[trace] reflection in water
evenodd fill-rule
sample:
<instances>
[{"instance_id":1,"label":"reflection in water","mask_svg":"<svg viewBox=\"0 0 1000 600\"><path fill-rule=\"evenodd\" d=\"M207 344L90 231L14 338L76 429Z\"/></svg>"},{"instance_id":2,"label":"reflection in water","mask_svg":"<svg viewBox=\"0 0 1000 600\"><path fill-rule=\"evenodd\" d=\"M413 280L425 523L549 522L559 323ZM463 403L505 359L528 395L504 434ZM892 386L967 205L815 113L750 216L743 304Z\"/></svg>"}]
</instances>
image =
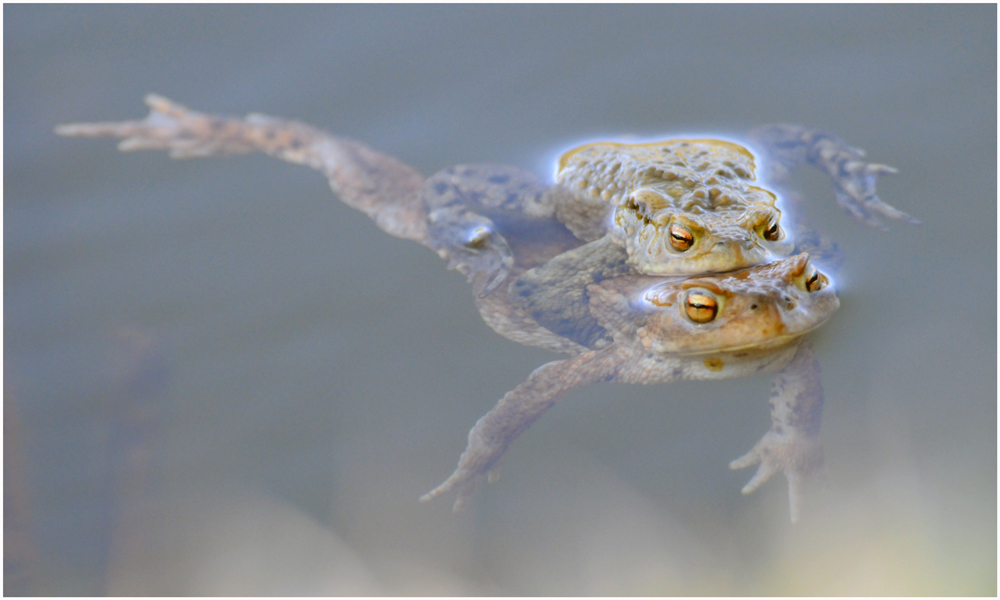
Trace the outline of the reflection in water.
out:
<instances>
[{"instance_id":1,"label":"reflection in water","mask_svg":"<svg viewBox=\"0 0 1000 600\"><path fill-rule=\"evenodd\" d=\"M170 367L161 345L152 337L131 327L116 331L112 387L106 412L109 419L108 452L110 490L109 555L105 570L105 592L114 596L239 595L368 595L381 593L362 563L337 536L287 504L243 493L181 497L163 492L164 428L170 408Z\"/></svg>"},{"instance_id":2,"label":"reflection in water","mask_svg":"<svg viewBox=\"0 0 1000 600\"><path fill-rule=\"evenodd\" d=\"M4 416L3 439L4 463L3 467L4 537L3 563L4 567L4 596L24 596L34 593L35 580L38 575L38 551L35 543L33 522L36 517L32 510L31 496L26 475L25 434L23 422L17 416L18 397L8 387L4 393Z\"/></svg>"},{"instance_id":3,"label":"reflection in water","mask_svg":"<svg viewBox=\"0 0 1000 600\"><path fill-rule=\"evenodd\" d=\"M107 531L108 536L104 589L114 594L109 577L122 557L138 557L149 552L156 542L150 531L151 523L146 506L157 493L164 462L163 429L169 406L169 365L161 347L152 336L133 328L123 328L116 332L112 371L112 384L105 413L109 421L107 451L111 497L108 503L109 516Z\"/></svg>"},{"instance_id":4,"label":"reflection in water","mask_svg":"<svg viewBox=\"0 0 1000 600\"><path fill-rule=\"evenodd\" d=\"M143 536L127 548L122 544L110 566L107 594L134 596L301 595L337 596L380 595L384 593L360 558L335 534L313 519L286 503L245 493L231 492L179 497L161 497L145 504L143 511L132 513L143 528Z\"/></svg>"}]
</instances>

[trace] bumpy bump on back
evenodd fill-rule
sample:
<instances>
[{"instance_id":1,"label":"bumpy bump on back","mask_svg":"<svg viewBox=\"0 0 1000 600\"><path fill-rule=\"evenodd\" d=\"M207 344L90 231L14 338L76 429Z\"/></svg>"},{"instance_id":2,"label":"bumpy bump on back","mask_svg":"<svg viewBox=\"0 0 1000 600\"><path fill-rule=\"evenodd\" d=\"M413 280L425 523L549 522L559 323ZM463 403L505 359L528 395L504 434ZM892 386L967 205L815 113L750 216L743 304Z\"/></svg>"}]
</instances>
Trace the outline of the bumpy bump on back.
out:
<instances>
[{"instance_id":1,"label":"bumpy bump on back","mask_svg":"<svg viewBox=\"0 0 1000 600\"><path fill-rule=\"evenodd\" d=\"M752 184L755 179L754 155L737 143L712 139L675 139L658 142L635 144L596 142L568 151L559 160L557 178L560 184L584 198L603 199L613 211L612 237L628 251L629 261L641 274L672 275L723 272L766 262L770 255L780 255L785 251L773 244L782 238L778 223L781 212L775 207L776 195Z\"/></svg>"},{"instance_id":2,"label":"bumpy bump on back","mask_svg":"<svg viewBox=\"0 0 1000 600\"><path fill-rule=\"evenodd\" d=\"M635 144L611 142L597 142L578 147L563 154L558 163L557 179L561 184L594 197L599 197L616 204L625 199L628 193L652 182L674 182L678 193L677 200L694 189L717 184L742 187L755 179L755 166L753 156L747 149L735 143L711 139L675 139L658 142ZM710 210L735 203L735 198L702 197L694 203Z\"/></svg>"}]
</instances>

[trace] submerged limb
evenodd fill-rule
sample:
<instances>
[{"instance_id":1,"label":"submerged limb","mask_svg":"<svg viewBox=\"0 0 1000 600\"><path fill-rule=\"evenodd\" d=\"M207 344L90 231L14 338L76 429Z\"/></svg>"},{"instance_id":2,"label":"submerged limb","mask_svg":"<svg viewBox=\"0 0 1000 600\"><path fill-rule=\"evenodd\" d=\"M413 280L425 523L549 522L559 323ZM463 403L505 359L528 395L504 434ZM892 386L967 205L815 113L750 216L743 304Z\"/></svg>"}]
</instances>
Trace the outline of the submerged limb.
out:
<instances>
[{"instance_id":1,"label":"submerged limb","mask_svg":"<svg viewBox=\"0 0 1000 600\"><path fill-rule=\"evenodd\" d=\"M331 187L344 203L367 214L381 229L394 236L424 243L426 238L425 215L417 195L424 180L423 176L409 166L357 142L333 136L303 123L255 114L248 115L245 119L209 115L193 111L162 96L151 94L144 99L151 112L144 120L101 123L82 123L57 126L56 133L67 136L123 138L118 147L122 151L145 150L168 150L172 158L192 158L216 155L241 154L259 151L292 163L302 164L322 172L328 179Z\"/></svg>"},{"instance_id":2,"label":"submerged limb","mask_svg":"<svg viewBox=\"0 0 1000 600\"><path fill-rule=\"evenodd\" d=\"M611 336L599 323L597 318L591 314L588 287L605 279L626 274L630 271L626 250L616 244L609 237L605 237L565 252L538 266L527 271L511 284L509 296L514 303L525 310L541 325L556 334L583 346L596 349L611 342Z\"/></svg>"},{"instance_id":3,"label":"submerged limb","mask_svg":"<svg viewBox=\"0 0 1000 600\"><path fill-rule=\"evenodd\" d=\"M500 461L510 443L555 404L563 394L579 387L614 377L618 366L623 360L618 349L612 346L603 350L588 352L569 359L547 363L534 371L527 380L506 394L493 409L480 419L469 433L467 449L461 455L457 469L444 483L422 497L420 501L428 501L457 489L458 495L453 510L459 512L486 475L491 483L496 480Z\"/></svg>"},{"instance_id":4,"label":"submerged limb","mask_svg":"<svg viewBox=\"0 0 1000 600\"><path fill-rule=\"evenodd\" d=\"M453 268L472 278L474 274L485 274L484 284L474 291L483 298L499 287L510 276L516 261L522 269L538 261L541 255L561 252L580 243L556 218L555 187L541 181L533 174L514 167L491 165L458 165L438 172L426 180L420 195L427 212L428 243ZM539 242L550 239L559 248L542 248ZM519 247L516 255L513 246Z\"/></svg>"},{"instance_id":5,"label":"submerged limb","mask_svg":"<svg viewBox=\"0 0 1000 600\"><path fill-rule=\"evenodd\" d=\"M729 463L730 469L739 469L759 464L758 470L742 490L743 495L751 493L776 473L784 471L789 487L790 515L793 523L797 521L801 512L804 479L822 468L823 460L822 446L819 433L823 398L819 365L807 343L802 343L789 364L775 376L770 400L772 425L770 429L749 453Z\"/></svg>"},{"instance_id":6,"label":"submerged limb","mask_svg":"<svg viewBox=\"0 0 1000 600\"><path fill-rule=\"evenodd\" d=\"M834 273L843 265L844 255L838 244L824 234L800 224L796 227L795 242L792 254L796 255L804 252L810 255L812 259L820 264L826 269Z\"/></svg>"},{"instance_id":7,"label":"submerged limb","mask_svg":"<svg viewBox=\"0 0 1000 600\"><path fill-rule=\"evenodd\" d=\"M533 215L543 218L551 215L555 212L542 201L546 186L531 174L515 168L489 165L459 165L442 170L427 179L420 195L427 212L428 239L431 247L454 269L479 282L473 291L481 298L489 295L507 278L514 265L515 258L505 236L492 217L507 214Z\"/></svg>"},{"instance_id":8,"label":"submerged limb","mask_svg":"<svg viewBox=\"0 0 1000 600\"><path fill-rule=\"evenodd\" d=\"M855 218L879 229L886 229L878 217L886 218L912 224L920 224L919 220L895 208L879 199L876 192L877 177L898 172L894 168L881 164L864 161L864 152L829 134L794 125L774 124L760 127L750 132L750 137L761 150L765 151L770 161L770 178L778 184L788 179L791 171L807 162L827 173L835 187L837 202Z\"/></svg>"},{"instance_id":9,"label":"submerged limb","mask_svg":"<svg viewBox=\"0 0 1000 600\"><path fill-rule=\"evenodd\" d=\"M448 267L465 275L473 285L473 290L478 298L483 298L490 294L506 280L515 264L514 255L506 239L497 229L492 220L487 217L467 210L453 211L446 208L429 208L427 215L427 243L440 257L448 262Z\"/></svg>"}]
</instances>

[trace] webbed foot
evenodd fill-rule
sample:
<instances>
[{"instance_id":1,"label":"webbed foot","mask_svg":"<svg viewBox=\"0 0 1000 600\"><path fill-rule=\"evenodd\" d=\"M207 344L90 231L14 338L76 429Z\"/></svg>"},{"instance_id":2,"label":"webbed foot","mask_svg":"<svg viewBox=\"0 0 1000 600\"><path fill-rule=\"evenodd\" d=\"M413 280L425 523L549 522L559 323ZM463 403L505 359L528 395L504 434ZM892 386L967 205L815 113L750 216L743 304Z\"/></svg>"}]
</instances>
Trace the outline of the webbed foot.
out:
<instances>
[{"instance_id":1,"label":"webbed foot","mask_svg":"<svg viewBox=\"0 0 1000 600\"><path fill-rule=\"evenodd\" d=\"M85 137L112 137L123 138L117 147L123 151L148 150L168 150L172 158L191 158L222 154L250 153L253 149L227 133L238 133L239 125L237 121L221 117L216 117L193 111L164 97L150 93L144 99L151 112L144 120L98 123L80 123L57 126L55 130L59 135Z\"/></svg>"},{"instance_id":2,"label":"webbed foot","mask_svg":"<svg viewBox=\"0 0 1000 600\"><path fill-rule=\"evenodd\" d=\"M766 151L772 160L770 176L778 182L786 181L791 170L807 161L825 171L834 183L837 201L852 217L879 229L887 229L878 217L919 225L920 221L884 202L876 194L876 184L878 177L888 174L896 174L897 170L886 165L866 161L864 152L829 134L795 125L776 124L760 127L750 132L750 137Z\"/></svg>"},{"instance_id":3,"label":"webbed foot","mask_svg":"<svg viewBox=\"0 0 1000 600\"><path fill-rule=\"evenodd\" d=\"M920 221L884 202L876 194L876 181L879 176L898 173L896 169L882 164L865 162L858 157L845 159L844 150L834 144L820 150L820 164L831 176L836 187L836 197L838 204L856 219L876 228L883 230L888 229L878 218L882 217L903 222L913 225L920 225ZM841 142L843 148L850 148Z\"/></svg>"},{"instance_id":4,"label":"webbed foot","mask_svg":"<svg viewBox=\"0 0 1000 600\"><path fill-rule=\"evenodd\" d=\"M742 469L759 463L759 469L741 491L744 494L750 494L768 480L771 476L780 471L784 472L789 485L790 516L793 523L797 522L801 513L804 479L820 469L823 463L822 446L818 438L810 439L800 435L778 432L771 430L757 443L751 451L730 463L730 469Z\"/></svg>"}]
</instances>

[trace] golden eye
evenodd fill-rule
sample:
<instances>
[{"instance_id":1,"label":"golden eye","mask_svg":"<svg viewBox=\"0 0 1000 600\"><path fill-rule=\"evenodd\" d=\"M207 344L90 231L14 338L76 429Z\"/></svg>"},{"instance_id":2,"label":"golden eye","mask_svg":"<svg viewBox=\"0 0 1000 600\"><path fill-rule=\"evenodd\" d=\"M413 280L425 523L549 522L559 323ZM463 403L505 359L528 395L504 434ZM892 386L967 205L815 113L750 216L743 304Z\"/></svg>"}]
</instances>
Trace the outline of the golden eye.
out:
<instances>
[{"instance_id":1,"label":"golden eye","mask_svg":"<svg viewBox=\"0 0 1000 600\"><path fill-rule=\"evenodd\" d=\"M807 291L811 293L817 292L825 286L826 278L817 270L814 267L810 266L805 278L805 286Z\"/></svg>"},{"instance_id":2,"label":"golden eye","mask_svg":"<svg viewBox=\"0 0 1000 600\"><path fill-rule=\"evenodd\" d=\"M718 310L718 304L715 298L707 292L699 291L693 291L686 296L684 305L686 313L690 319L696 323L702 324L710 322L716 317Z\"/></svg>"},{"instance_id":3,"label":"golden eye","mask_svg":"<svg viewBox=\"0 0 1000 600\"><path fill-rule=\"evenodd\" d=\"M685 227L675 223L669 227L669 243L674 249L683 252L690 248L694 242L693 234Z\"/></svg>"},{"instance_id":4,"label":"golden eye","mask_svg":"<svg viewBox=\"0 0 1000 600\"><path fill-rule=\"evenodd\" d=\"M777 241L780 237L780 229L778 223L774 223L761 234L763 238L768 241Z\"/></svg>"}]
</instances>

